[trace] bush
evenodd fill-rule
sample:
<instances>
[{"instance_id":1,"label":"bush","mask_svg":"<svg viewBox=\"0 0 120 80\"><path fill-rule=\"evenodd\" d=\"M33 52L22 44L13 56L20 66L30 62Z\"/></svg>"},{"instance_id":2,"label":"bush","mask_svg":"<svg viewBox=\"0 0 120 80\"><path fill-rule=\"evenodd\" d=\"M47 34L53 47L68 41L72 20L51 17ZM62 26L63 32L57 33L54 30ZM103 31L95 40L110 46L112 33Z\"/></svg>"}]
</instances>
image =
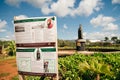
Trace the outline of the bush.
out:
<instances>
[{"instance_id":1,"label":"bush","mask_svg":"<svg viewBox=\"0 0 120 80\"><path fill-rule=\"evenodd\" d=\"M110 68L111 72L115 72L114 73L112 76L108 75L106 75L102 73L100 75L101 80L118 80L120 75L120 53L114 54L109 54L95 53L97 54L89 55L75 54L71 56L68 56L63 58L59 58L59 76L60 80L66 80L64 79L73 80L94 80L96 75L94 71L88 70L86 70L83 72L80 71L80 67L79 65L82 61L84 64L84 61L88 62L90 64L89 62L91 61L92 63L93 59L98 61L98 63L103 64L110 66L111 66Z\"/></svg>"}]
</instances>

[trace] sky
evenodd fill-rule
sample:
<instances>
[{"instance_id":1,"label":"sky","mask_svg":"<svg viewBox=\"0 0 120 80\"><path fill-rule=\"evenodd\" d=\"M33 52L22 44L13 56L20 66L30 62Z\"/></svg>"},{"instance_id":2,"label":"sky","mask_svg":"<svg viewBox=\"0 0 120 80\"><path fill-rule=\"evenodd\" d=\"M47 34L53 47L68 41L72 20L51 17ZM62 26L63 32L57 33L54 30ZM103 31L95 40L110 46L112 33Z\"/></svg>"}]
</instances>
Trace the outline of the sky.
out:
<instances>
[{"instance_id":1,"label":"sky","mask_svg":"<svg viewBox=\"0 0 120 80\"><path fill-rule=\"evenodd\" d=\"M55 16L57 17L57 33L58 39L70 40L74 40L78 38L78 29L80 24L82 24L83 33L83 37L84 39L97 40L104 40L105 37L107 37L110 39L115 36L119 38L120 38L120 0L0 0L0 40L15 40L14 30L14 26L13 21L14 16L18 16L20 18L36 17Z\"/></svg>"}]
</instances>

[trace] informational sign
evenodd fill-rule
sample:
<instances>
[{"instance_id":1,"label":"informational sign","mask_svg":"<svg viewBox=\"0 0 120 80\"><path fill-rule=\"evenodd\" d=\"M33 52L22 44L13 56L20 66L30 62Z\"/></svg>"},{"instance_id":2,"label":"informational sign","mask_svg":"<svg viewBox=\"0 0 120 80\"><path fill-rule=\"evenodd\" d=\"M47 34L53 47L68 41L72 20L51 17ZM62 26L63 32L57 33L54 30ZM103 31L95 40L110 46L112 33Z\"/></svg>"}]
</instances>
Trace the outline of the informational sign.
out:
<instances>
[{"instance_id":1,"label":"informational sign","mask_svg":"<svg viewBox=\"0 0 120 80\"><path fill-rule=\"evenodd\" d=\"M56 17L52 16L54 17L44 17L32 18L22 19L18 19L15 17L14 21L15 31L16 41L16 45L17 49L16 50L16 56L18 71L23 73L30 74L56 74L58 69L57 68L57 61L58 57L57 52L57 30L56 21Z\"/></svg>"}]
</instances>

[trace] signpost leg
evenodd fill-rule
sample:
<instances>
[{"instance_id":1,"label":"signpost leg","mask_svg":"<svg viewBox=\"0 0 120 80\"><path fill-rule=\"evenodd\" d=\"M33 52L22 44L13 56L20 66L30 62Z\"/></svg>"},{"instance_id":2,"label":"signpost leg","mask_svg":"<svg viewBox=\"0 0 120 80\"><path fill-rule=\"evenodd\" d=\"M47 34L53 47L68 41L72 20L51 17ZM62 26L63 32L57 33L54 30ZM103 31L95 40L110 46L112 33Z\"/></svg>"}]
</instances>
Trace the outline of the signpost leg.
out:
<instances>
[{"instance_id":1,"label":"signpost leg","mask_svg":"<svg viewBox=\"0 0 120 80\"><path fill-rule=\"evenodd\" d=\"M25 76L23 75L19 75L19 80L25 80Z\"/></svg>"},{"instance_id":2,"label":"signpost leg","mask_svg":"<svg viewBox=\"0 0 120 80\"><path fill-rule=\"evenodd\" d=\"M52 77L52 79L50 80L58 80L58 79L57 75L56 77Z\"/></svg>"}]
</instances>

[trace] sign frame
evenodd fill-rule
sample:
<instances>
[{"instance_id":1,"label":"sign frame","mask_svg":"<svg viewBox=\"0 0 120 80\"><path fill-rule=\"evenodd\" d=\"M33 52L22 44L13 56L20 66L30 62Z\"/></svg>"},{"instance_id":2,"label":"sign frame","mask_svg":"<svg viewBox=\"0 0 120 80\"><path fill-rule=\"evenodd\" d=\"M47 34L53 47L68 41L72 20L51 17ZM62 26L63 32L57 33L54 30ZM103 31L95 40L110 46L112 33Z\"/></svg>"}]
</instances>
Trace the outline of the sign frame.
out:
<instances>
[{"instance_id":1,"label":"sign frame","mask_svg":"<svg viewBox=\"0 0 120 80\"><path fill-rule=\"evenodd\" d=\"M58 80L58 54L57 39L57 20L55 16L43 17L36 17L32 18L20 19L16 16L14 18L14 22L15 30L14 31L15 33L20 32L24 32L24 28L23 27L19 27L17 26L16 28L16 24L22 23L22 24L26 23L30 23L32 20L32 22L36 22L45 21L47 19L48 19L47 22L49 19L53 20L55 29L55 41L52 42L51 40L49 43L49 40L45 42L37 42L39 41L35 42L34 41L30 43L28 40L28 43L23 41L23 43L19 41L16 41L16 44L17 52L19 52L18 50L22 49L21 48L25 49L23 48L38 48L39 46L40 50L42 48L47 48L45 47L50 48L52 48L50 47L55 48L56 58L56 62L55 63L56 69L55 67L56 70L54 71L57 71L52 73L48 72L42 72L44 73L36 72L23 71L19 71L18 69L19 77L20 78L23 80L24 80L25 76L24 78L24 75L36 76L49 77L56 78L54 79ZM17 62L17 67L18 65L18 58L17 60L18 56L16 56ZM14 35L17 36L17 34ZM52 27L47 27L50 28ZM41 24L40 26L42 26ZM22 39L21 37L20 39ZM19 53L15 53L17 54ZM17 40L17 37L16 38Z\"/></svg>"}]
</instances>

